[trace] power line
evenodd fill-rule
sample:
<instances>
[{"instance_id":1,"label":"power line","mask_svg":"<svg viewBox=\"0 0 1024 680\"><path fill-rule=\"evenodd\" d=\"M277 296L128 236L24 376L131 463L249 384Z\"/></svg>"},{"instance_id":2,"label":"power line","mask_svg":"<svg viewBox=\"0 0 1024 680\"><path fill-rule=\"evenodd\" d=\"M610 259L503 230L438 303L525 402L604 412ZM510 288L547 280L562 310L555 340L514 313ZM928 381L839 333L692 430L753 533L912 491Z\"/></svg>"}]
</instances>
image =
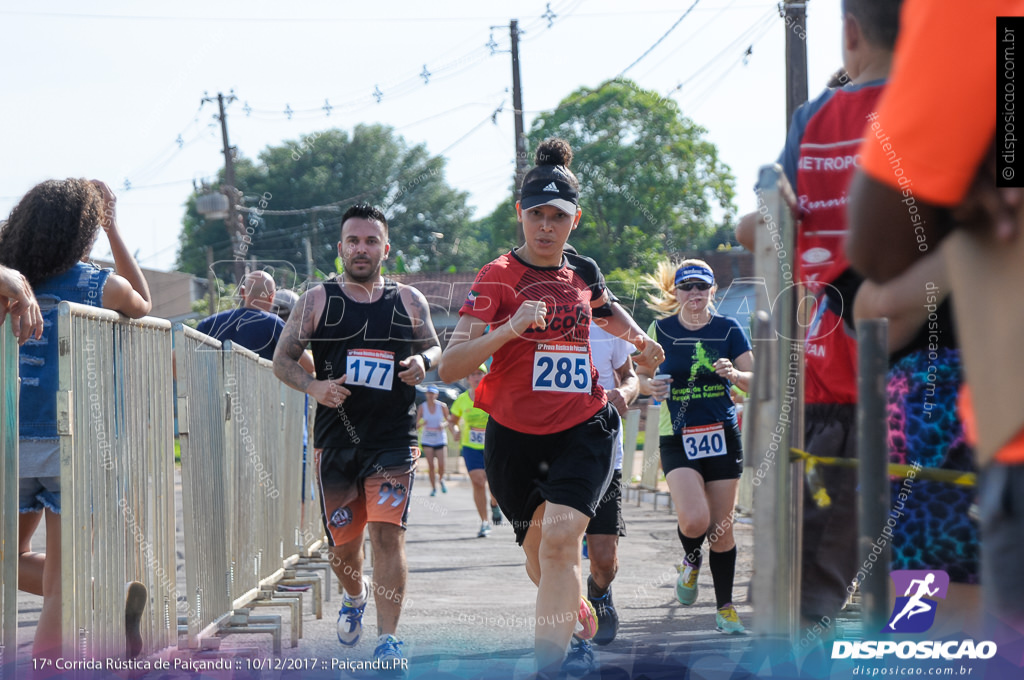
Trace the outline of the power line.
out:
<instances>
[{"instance_id":1,"label":"power line","mask_svg":"<svg viewBox=\"0 0 1024 680\"><path fill-rule=\"evenodd\" d=\"M678 52L691 44L684 36L678 45L670 50L658 61L649 67L647 71L641 76L636 77L639 79L651 74L660 66L675 56ZM735 9L735 3L739 0L730 0L729 4L719 8L716 14L692 31L692 36L701 35L706 29L717 21L723 14L731 9ZM714 8L706 8L710 11Z\"/></svg>"},{"instance_id":2,"label":"power line","mask_svg":"<svg viewBox=\"0 0 1024 680\"><path fill-rule=\"evenodd\" d=\"M768 12L749 26L720 51L712 57L687 78L679 83L664 96L669 97L702 75L717 63L719 59L736 48L740 44L750 39L748 36L753 36L760 29L766 26L770 26L776 14L775 8L771 8Z\"/></svg>"},{"instance_id":3,"label":"power line","mask_svg":"<svg viewBox=\"0 0 1024 680\"><path fill-rule=\"evenodd\" d=\"M694 9L700 0L694 0L693 4L689 7L679 19L652 45L639 57L632 63L620 72L617 77L621 77L641 61L657 47Z\"/></svg>"},{"instance_id":4,"label":"power line","mask_svg":"<svg viewBox=\"0 0 1024 680\"><path fill-rule=\"evenodd\" d=\"M266 17L237 16L223 17L199 16L139 15L33 12L29 11L0 11L0 16L41 17L51 19L80 19L134 21L182 21L191 23L212 22L237 24L252 23L272 23L276 24L293 23L390 23L439 23L496 22L505 20L503 16L451 16L447 17L429 16L401 17L397 16L375 17ZM620 11L580 13L574 16L582 18L591 18L673 14L674 10L631 10ZM761 8L763 4L738 5L735 9Z\"/></svg>"},{"instance_id":5,"label":"power line","mask_svg":"<svg viewBox=\"0 0 1024 680\"><path fill-rule=\"evenodd\" d=\"M752 48L763 38L773 26L770 20L760 27L760 33L753 36L749 45L722 73L715 78L701 91L695 96L688 109L691 112L695 111L710 99L709 95L723 83L730 72L741 63L746 64L752 52Z\"/></svg>"},{"instance_id":6,"label":"power line","mask_svg":"<svg viewBox=\"0 0 1024 680\"><path fill-rule=\"evenodd\" d=\"M273 108L254 108L246 100L242 109L247 117L279 120L283 118L305 120L328 117L336 110L347 113L355 113L379 103L386 95L389 99L396 99L419 90L427 83L420 83L423 73L430 72L429 80L439 82L464 73L494 53L484 44L460 56L428 69L427 63L423 63L423 71L380 90L379 84L370 96L362 95L332 105L329 98L323 98L324 104L309 108L292 109L289 103ZM154 175L169 163L188 145L202 138L202 132L187 142L183 139L190 128L198 122L204 101L200 105L193 117L193 121L180 132L170 146L170 154L165 158L166 148L140 169L128 174L124 182L124 190L131 190L140 182ZM549 3L547 11L530 25L531 30L546 21L549 25L541 33L551 28L559 14L563 18L572 13L581 4L582 0L568 0L560 9L552 10ZM101 15L18 12L0 12L11 15L88 18L153 20L158 17L138 15ZM452 48L432 61L438 61L457 51ZM167 20L179 20L181 17L160 17ZM204 19L220 20L216 18L204 17Z\"/></svg>"}]
</instances>

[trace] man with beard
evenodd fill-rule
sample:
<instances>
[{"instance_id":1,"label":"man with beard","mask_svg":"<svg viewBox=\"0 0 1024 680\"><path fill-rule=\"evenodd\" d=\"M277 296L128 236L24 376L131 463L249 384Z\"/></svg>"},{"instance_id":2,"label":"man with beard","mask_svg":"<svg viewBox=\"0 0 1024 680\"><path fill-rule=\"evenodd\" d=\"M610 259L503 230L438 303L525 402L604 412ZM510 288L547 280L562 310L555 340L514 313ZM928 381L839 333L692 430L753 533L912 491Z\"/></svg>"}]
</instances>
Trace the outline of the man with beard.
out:
<instances>
[{"instance_id":1,"label":"man with beard","mask_svg":"<svg viewBox=\"0 0 1024 680\"><path fill-rule=\"evenodd\" d=\"M405 665L396 631L404 597L407 572L404 535L416 459L415 388L442 353L424 296L416 289L382 278L381 264L390 251L386 218L378 208L360 203L343 214L338 249L344 272L303 294L285 328L274 356L274 373L288 385L313 397L318 403L314 432L314 466L322 493L322 517L329 537L332 566L346 592L338 620L338 642L349 648L359 643L363 612L372 586L376 605L378 641L374 654L384 670L403 670ZM363 529L368 526L374 557L374 582L363 576ZM307 344L311 343L317 377L309 376L297 363Z\"/></svg>"}]
</instances>

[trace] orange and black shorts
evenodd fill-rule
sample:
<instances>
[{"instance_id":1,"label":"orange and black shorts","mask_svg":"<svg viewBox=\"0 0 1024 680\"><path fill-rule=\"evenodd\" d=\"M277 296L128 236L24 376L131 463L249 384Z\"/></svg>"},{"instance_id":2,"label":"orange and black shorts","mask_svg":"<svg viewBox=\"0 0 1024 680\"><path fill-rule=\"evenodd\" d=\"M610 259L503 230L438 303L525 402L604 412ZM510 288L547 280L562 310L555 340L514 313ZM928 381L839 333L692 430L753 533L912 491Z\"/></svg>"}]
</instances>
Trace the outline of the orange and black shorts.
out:
<instances>
[{"instance_id":1,"label":"orange and black shorts","mask_svg":"<svg viewBox=\"0 0 1024 680\"><path fill-rule=\"evenodd\" d=\"M323 522L331 545L339 545L362 538L364 528L368 522L388 523L406 528L410 498L414 479L414 467L420 453L416 446L392 449L365 449L357 448L335 449L314 449L314 465L321 494L321 509Z\"/></svg>"}]
</instances>

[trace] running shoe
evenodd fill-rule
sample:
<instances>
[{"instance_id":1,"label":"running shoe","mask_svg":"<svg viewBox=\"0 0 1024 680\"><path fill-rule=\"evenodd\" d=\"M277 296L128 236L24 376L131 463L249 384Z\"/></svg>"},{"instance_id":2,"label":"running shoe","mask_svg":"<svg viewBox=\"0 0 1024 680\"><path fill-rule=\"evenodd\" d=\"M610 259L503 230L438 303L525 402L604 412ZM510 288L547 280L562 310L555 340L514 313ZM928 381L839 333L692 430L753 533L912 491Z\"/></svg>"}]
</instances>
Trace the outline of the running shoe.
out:
<instances>
[{"instance_id":1,"label":"running shoe","mask_svg":"<svg viewBox=\"0 0 1024 680\"><path fill-rule=\"evenodd\" d=\"M589 641L596 635L599 626L596 612L593 606L587 598L583 597L580 601L577 624L574 633L578 638L585 641Z\"/></svg>"},{"instance_id":2,"label":"running shoe","mask_svg":"<svg viewBox=\"0 0 1024 680\"><path fill-rule=\"evenodd\" d=\"M716 622L717 630L727 634L741 634L745 632L745 628L740 621L734 606L730 602L717 610L716 617Z\"/></svg>"},{"instance_id":3,"label":"running shoe","mask_svg":"<svg viewBox=\"0 0 1024 680\"><path fill-rule=\"evenodd\" d=\"M698 590L697 581L699 572L699 568L692 565L684 559L683 563L676 566L679 573L676 584L676 596L680 604L688 606L693 604L697 598Z\"/></svg>"},{"instance_id":4,"label":"running shoe","mask_svg":"<svg viewBox=\"0 0 1024 680\"><path fill-rule=\"evenodd\" d=\"M440 483L442 493L447 493L448 491L446 486L443 480L441 480Z\"/></svg>"},{"instance_id":5,"label":"running shoe","mask_svg":"<svg viewBox=\"0 0 1024 680\"><path fill-rule=\"evenodd\" d=\"M491 527L489 523L485 521L486 522L482 522L480 529L477 535L478 538L488 537L491 531Z\"/></svg>"},{"instance_id":6,"label":"running shoe","mask_svg":"<svg viewBox=\"0 0 1024 680\"><path fill-rule=\"evenodd\" d=\"M400 646L404 643L392 635L378 637L379 644L374 651L374 659L379 662L379 673L387 675L404 675L408 663L405 659L400 648Z\"/></svg>"},{"instance_id":7,"label":"running shoe","mask_svg":"<svg viewBox=\"0 0 1024 680\"><path fill-rule=\"evenodd\" d=\"M141 633L141 620L148 597L147 589L141 582L133 581L126 585L125 618L126 655L129 660L138 657L143 647L143 639Z\"/></svg>"},{"instance_id":8,"label":"running shoe","mask_svg":"<svg viewBox=\"0 0 1024 680\"><path fill-rule=\"evenodd\" d=\"M595 610L598 624L598 632L593 639L594 644L605 646L614 640L619 626L619 618L613 604L611 585L607 592L599 597L590 597L588 592L588 600ZM593 578L588 577L588 591L593 583Z\"/></svg>"},{"instance_id":9,"label":"running shoe","mask_svg":"<svg viewBox=\"0 0 1024 680\"><path fill-rule=\"evenodd\" d=\"M365 595L362 603L357 605L355 600L346 591L343 601L343 605L339 612L337 623L337 635L340 644L350 647L355 645L359 642L361 635L363 614L369 597L370 585L367 578L363 576L363 588Z\"/></svg>"},{"instance_id":10,"label":"running shoe","mask_svg":"<svg viewBox=\"0 0 1024 680\"><path fill-rule=\"evenodd\" d=\"M436 488L435 488L430 492L430 496L432 497L436 496L437 492Z\"/></svg>"},{"instance_id":11,"label":"running shoe","mask_svg":"<svg viewBox=\"0 0 1024 680\"><path fill-rule=\"evenodd\" d=\"M499 506L495 505L491 507L492 513L492 522L494 526L500 525L502 521L502 514Z\"/></svg>"},{"instance_id":12,"label":"running shoe","mask_svg":"<svg viewBox=\"0 0 1024 680\"><path fill-rule=\"evenodd\" d=\"M583 640L573 637L570 642L570 648L566 658L561 667L561 671L570 676L575 677L583 677L595 669L595 662L594 655L591 643L587 640Z\"/></svg>"}]
</instances>

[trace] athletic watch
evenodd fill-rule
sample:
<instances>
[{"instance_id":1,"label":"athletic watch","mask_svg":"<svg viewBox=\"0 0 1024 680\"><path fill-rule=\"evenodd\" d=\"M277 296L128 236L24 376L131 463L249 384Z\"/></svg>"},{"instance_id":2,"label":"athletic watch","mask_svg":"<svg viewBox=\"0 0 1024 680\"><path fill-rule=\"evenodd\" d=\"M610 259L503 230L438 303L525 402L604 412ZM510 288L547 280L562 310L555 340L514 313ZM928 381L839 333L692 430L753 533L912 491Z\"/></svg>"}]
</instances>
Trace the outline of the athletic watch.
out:
<instances>
[{"instance_id":1,"label":"athletic watch","mask_svg":"<svg viewBox=\"0 0 1024 680\"><path fill-rule=\"evenodd\" d=\"M427 372L431 369L431 363L428 357L425 353L421 353L420 355L423 361L424 367L424 371Z\"/></svg>"}]
</instances>

